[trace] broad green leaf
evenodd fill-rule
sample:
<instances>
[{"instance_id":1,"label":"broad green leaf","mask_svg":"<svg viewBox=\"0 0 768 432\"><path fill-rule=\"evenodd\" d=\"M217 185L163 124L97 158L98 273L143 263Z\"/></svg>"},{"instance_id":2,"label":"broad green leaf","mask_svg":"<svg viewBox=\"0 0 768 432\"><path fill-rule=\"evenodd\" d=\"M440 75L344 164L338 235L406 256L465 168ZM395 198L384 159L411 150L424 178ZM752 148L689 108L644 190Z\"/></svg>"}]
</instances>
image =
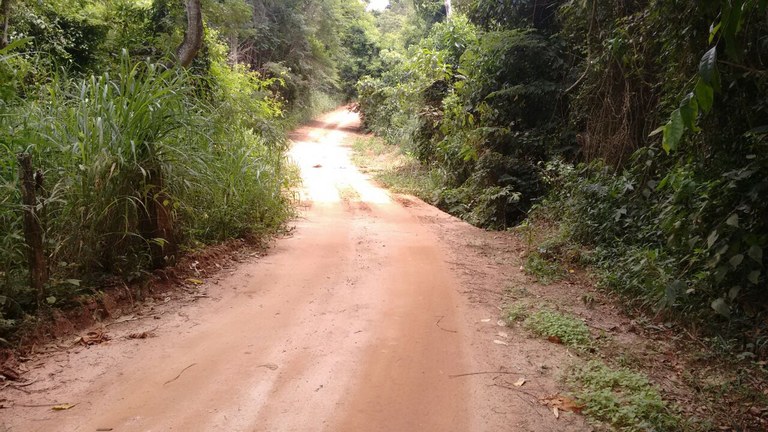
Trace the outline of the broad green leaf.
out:
<instances>
[{"instance_id":1,"label":"broad green leaf","mask_svg":"<svg viewBox=\"0 0 768 432\"><path fill-rule=\"evenodd\" d=\"M717 240L719 236L719 234L716 229L710 233L710 234L707 239L707 242L708 248L711 248Z\"/></svg>"},{"instance_id":2,"label":"broad green leaf","mask_svg":"<svg viewBox=\"0 0 768 432\"><path fill-rule=\"evenodd\" d=\"M694 92L700 108L706 113L710 112L713 105L714 99L714 89L710 85L706 83L700 78L697 82Z\"/></svg>"},{"instance_id":3,"label":"broad green leaf","mask_svg":"<svg viewBox=\"0 0 768 432\"><path fill-rule=\"evenodd\" d=\"M732 256L729 261L730 264L735 268L736 268L743 262L744 256L743 254L738 254L733 256Z\"/></svg>"},{"instance_id":4,"label":"broad green leaf","mask_svg":"<svg viewBox=\"0 0 768 432\"><path fill-rule=\"evenodd\" d=\"M752 245L748 251L748 256L758 263L762 263L763 257L763 252L762 248L756 245Z\"/></svg>"},{"instance_id":5,"label":"broad green leaf","mask_svg":"<svg viewBox=\"0 0 768 432\"><path fill-rule=\"evenodd\" d=\"M718 298L711 303L711 306L714 311L720 315L729 318L730 316L730 308L725 302L723 298Z\"/></svg>"},{"instance_id":6,"label":"broad green leaf","mask_svg":"<svg viewBox=\"0 0 768 432\"><path fill-rule=\"evenodd\" d=\"M693 93L689 93L681 102L680 107L680 111L684 126L689 129L697 132L699 131L696 125L696 121L698 116L699 108L697 100Z\"/></svg>"},{"instance_id":7,"label":"broad green leaf","mask_svg":"<svg viewBox=\"0 0 768 432\"><path fill-rule=\"evenodd\" d=\"M739 217L737 213L734 213L726 220L726 224L730 226L737 227L739 227Z\"/></svg>"},{"instance_id":8,"label":"broad green leaf","mask_svg":"<svg viewBox=\"0 0 768 432\"><path fill-rule=\"evenodd\" d=\"M716 35L719 31L722 25L721 21L717 23L717 24L710 27L710 32L708 42L711 44L714 39Z\"/></svg>"},{"instance_id":9,"label":"broad green leaf","mask_svg":"<svg viewBox=\"0 0 768 432\"><path fill-rule=\"evenodd\" d=\"M74 279L68 279L64 281L71 285L78 286L79 288L81 281L82 280Z\"/></svg>"},{"instance_id":10,"label":"broad green leaf","mask_svg":"<svg viewBox=\"0 0 768 432\"><path fill-rule=\"evenodd\" d=\"M46 302L50 305L53 305L57 300L57 298L53 296L50 296L46 298Z\"/></svg>"},{"instance_id":11,"label":"broad green leaf","mask_svg":"<svg viewBox=\"0 0 768 432\"><path fill-rule=\"evenodd\" d=\"M730 300L734 300L738 295L741 290L741 287L739 286L733 286L729 291L729 292L728 296Z\"/></svg>"},{"instance_id":12,"label":"broad green leaf","mask_svg":"<svg viewBox=\"0 0 768 432\"><path fill-rule=\"evenodd\" d=\"M669 121L664 129L662 146L668 154L672 151L676 150L685 130L684 122L682 117L681 110L677 109L672 113Z\"/></svg>"},{"instance_id":13,"label":"broad green leaf","mask_svg":"<svg viewBox=\"0 0 768 432\"><path fill-rule=\"evenodd\" d=\"M702 80L707 84L715 88L714 82L717 71L717 45L706 52L701 58L699 66L699 74Z\"/></svg>"},{"instance_id":14,"label":"broad green leaf","mask_svg":"<svg viewBox=\"0 0 768 432\"><path fill-rule=\"evenodd\" d=\"M649 135L649 137L652 137L658 134L663 132L665 128L665 126L661 126L653 130Z\"/></svg>"},{"instance_id":15,"label":"broad green leaf","mask_svg":"<svg viewBox=\"0 0 768 432\"><path fill-rule=\"evenodd\" d=\"M751 272L750 272L747 278L749 282L755 285L759 284L759 279L761 272L762 271L756 270Z\"/></svg>"}]
</instances>

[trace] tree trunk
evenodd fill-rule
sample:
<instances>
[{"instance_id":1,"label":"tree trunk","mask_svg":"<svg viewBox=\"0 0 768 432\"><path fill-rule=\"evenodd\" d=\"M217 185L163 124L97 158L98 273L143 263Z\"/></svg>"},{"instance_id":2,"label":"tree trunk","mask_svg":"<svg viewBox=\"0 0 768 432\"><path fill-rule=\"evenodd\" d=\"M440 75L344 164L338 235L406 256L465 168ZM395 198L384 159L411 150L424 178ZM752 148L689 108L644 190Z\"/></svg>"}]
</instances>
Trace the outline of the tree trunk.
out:
<instances>
[{"instance_id":1,"label":"tree trunk","mask_svg":"<svg viewBox=\"0 0 768 432\"><path fill-rule=\"evenodd\" d=\"M187 20L188 22L183 41L177 50L177 56L179 64L183 67L187 67L191 64L201 47L203 40L203 25L201 7L201 0L186 0Z\"/></svg>"},{"instance_id":2,"label":"tree trunk","mask_svg":"<svg viewBox=\"0 0 768 432\"><path fill-rule=\"evenodd\" d=\"M42 173L35 174L32 165L31 155L24 153L18 154L20 188L23 207L23 222L25 241L28 248L28 253L30 280L30 284L37 294L38 307L42 307L45 296L45 285L48 280L48 269L43 242L43 231L40 219L36 210L37 206L36 189L42 186Z\"/></svg>"},{"instance_id":3,"label":"tree trunk","mask_svg":"<svg viewBox=\"0 0 768 432\"><path fill-rule=\"evenodd\" d=\"M447 19L450 19L452 15L452 5L451 0L444 0L446 15Z\"/></svg>"},{"instance_id":4,"label":"tree trunk","mask_svg":"<svg viewBox=\"0 0 768 432\"><path fill-rule=\"evenodd\" d=\"M0 35L0 49L5 48L8 44L8 37L10 16L11 4L12 0L0 0L0 18L1 22Z\"/></svg>"}]
</instances>

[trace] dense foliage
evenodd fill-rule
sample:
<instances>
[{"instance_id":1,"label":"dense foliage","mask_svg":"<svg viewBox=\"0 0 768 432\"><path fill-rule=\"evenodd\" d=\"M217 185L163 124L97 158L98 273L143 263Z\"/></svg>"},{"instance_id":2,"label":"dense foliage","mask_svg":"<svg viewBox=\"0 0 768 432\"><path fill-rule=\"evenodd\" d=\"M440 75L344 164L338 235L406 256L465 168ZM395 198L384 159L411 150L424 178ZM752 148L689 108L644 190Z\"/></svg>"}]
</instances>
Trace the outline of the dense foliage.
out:
<instances>
[{"instance_id":1,"label":"dense foliage","mask_svg":"<svg viewBox=\"0 0 768 432\"><path fill-rule=\"evenodd\" d=\"M359 80L360 106L366 126L392 143L401 144L442 180L432 199L438 205L480 226L499 228L510 227L527 217L533 207L537 217L557 221L561 229L554 243L580 245L592 251L586 258L603 270L603 282L649 306L682 312L701 322L711 322L714 314L751 327L743 349L766 354L766 259L764 251L768 245L768 181L768 137L767 2L762 0L710 0L706 1L648 0L609 2L590 0L509 1L465 0L454 4L459 13L448 19L395 7L377 17L384 39L396 41L381 52L384 73ZM394 14L402 22L421 21L389 37ZM409 37L417 29L423 38Z\"/></svg>"},{"instance_id":2,"label":"dense foliage","mask_svg":"<svg viewBox=\"0 0 768 432\"><path fill-rule=\"evenodd\" d=\"M359 76L378 72L378 31L362 3L345 1L202 0L204 40L189 69L176 66L176 51L188 30L186 2L174 0L90 0L35 2L2 0L0 8L0 50L0 328L0 332L17 327L35 311L48 305L65 306L81 296L98 292L107 277L128 281L143 277L147 271L172 263L178 252L231 238L260 237L279 230L292 212L290 188L296 181L295 169L286 161L286 130L294 124L351 96ZM49 274L42 297L30 285L29 248L23 216L32 210L42 229L42 253ZM23 207L18 154L30 154L36 174L36 203Z\"/></svg>"}]
</instances>

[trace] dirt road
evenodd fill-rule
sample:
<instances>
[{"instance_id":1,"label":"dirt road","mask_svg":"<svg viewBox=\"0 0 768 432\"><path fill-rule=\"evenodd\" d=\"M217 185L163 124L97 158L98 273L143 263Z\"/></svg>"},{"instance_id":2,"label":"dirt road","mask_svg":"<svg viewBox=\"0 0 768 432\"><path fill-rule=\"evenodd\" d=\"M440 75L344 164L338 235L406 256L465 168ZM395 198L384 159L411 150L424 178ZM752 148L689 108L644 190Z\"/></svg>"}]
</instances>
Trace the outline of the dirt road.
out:
<instances>
[{"instance_id":1,"label":"dirt road","mask_svg":"<svg viewBox=\"0 0 768 432\"><path fill-rule=\"evenodd\" d=\"M392 197L372 184L348 161L349 139L359 119L342 108L295 132L292 155L300 167L304 181L302 212L292 236L279 240L266 257L251 259L203 286L209 298L171 308L158 319L126 322L109 327L114 340L85 349L67 350L38 360L30 374L40 381L9 397L16 406L0 411L0 430L19 431L313 431L354 432L582 430L584 425L578 416L557 419L536 401L495 385L499 378L518 379L509 373L451 376L492 370L536 374L541 361L492 340L498 339L498 309L472 301L471 284L498 283L489 278L464 277L451 263L450 245L441 239L445 231L435 220L471 228L413 199ZM133 341L118 336L155 327L156 337ZM549 378L540 378L538 391L556 392ZM77 404L68 410L54 411L42 404ZM483 261L469 261L471 266L484 267Z\"/></svg>"}]
</instances>

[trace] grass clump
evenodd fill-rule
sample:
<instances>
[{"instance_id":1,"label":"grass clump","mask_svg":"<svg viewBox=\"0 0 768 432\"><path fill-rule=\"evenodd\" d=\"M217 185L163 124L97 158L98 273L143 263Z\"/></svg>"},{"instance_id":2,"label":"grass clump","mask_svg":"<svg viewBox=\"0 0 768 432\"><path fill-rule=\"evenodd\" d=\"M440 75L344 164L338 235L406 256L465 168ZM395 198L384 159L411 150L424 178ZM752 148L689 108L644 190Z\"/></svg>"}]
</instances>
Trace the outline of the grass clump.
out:
<instances>
[{"instance_id":1,"label":"grass clump","mask_svg":"<svg viewBox=\"0 0 768 432\"><path fill-rule=\"evenodd\" d=\"M441 182L438 173L423 166L413 156L404 152L400 147L388 144L382 139L373 136L357 139L353 144L352 162L366 172L370 173L373 178L392 192L410 194L428 202L434 202L436 193Z\"/></svg>"},{"instance_id":2,"label":"grass clump","mask_svg":"<svg viewBox=\"0 0 768 432\"><path fill-rule=\"evenodd\" d=\"M505 322L509 325L524 319L528 316L528 309L527 305L521 303L517 303L508 306L504 311L504 318Z\"/></svg>"},{"instance_id":3,"label":"grass clump","mask_svg":"<svg viewBox=\"0 0 768 432\"><path fill-rule=\"evenodd\" d=\"M138 280L155 268L172 263L176 247L182 251L232 238L259 238L279 231L294 211L288 190L297 180L294 169L286 159L284 131L272 125L282 117L281 102L267 90L276 81L220 63L208 77L146 61L132 61L125 53L117 67L88 78L57 75L40 87L40 95L0 105L0 225L0 338L18 328L38 307L35 291L28 286L29 274L21 215L16 153L29 153L41 179L37 207L44 232L44 253L50 264L50 279L46 287L50 305L59 307L81 295L98 292L104 278L116 276L126 281ZM158 229L160 219L164 219L163 230Z\"/></svg>"},{"instance_id":4,"label":"grass clump","mask_svg":"<svg viewBox=\"0 0 768 432\"><path fill-rule=\"evenodd\" d=\"M532 314L524 320L524 326L534 333L541 336L548 337L558 337L563 344L576 347L588 347L591 343L590 332L586 325L581 321L571 316L549 310L541 310Z\"/></svg>"},{"instance_id":5,"label":"grass clump","mask_svg":"<svg viewBox=\"0 0 768 432\"><path fill-rule=\"evenodd\" d=\"M659 393L644 375L625 368L613 369L601 362L594 360L573 368L566 381L575 388L574 395L579 402L585 405L584 414L609 424L620 431L632 432L637 431L664 431L681 430L681 419L675 415Z\"/></svg>"},{"instance_id":6,"label":"grass clump","mask_svg":"<svg viewBox=\"0 0 768 432\"><path fill-rule=\"evenodd\" d=\"M545 285L548 285L554 283L563 279L565 272L561 265L558 263L547 259L541 254L537 252L533 252L528 255L524 264L524 268L526 273L535 277L538 283Z\"/></svg>"}]
</instances>

